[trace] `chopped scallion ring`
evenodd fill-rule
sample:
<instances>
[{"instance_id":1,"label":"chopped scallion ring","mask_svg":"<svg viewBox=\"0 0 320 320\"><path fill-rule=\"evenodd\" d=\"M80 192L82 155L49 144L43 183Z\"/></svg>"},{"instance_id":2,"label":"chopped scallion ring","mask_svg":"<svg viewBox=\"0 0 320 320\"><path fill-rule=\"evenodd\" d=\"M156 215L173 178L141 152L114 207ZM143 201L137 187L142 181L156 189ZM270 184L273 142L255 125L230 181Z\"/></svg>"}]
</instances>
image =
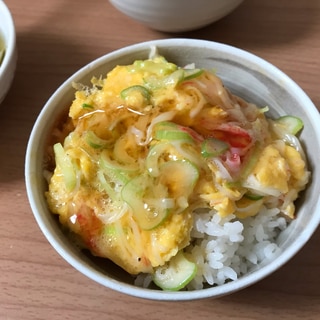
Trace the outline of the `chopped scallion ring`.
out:
<instances>
[{"instance_id":1,"label":"chopped scallion ring","mask_svg":"<svg viewBox=\"0 0 320 320\"><path fill-rule=\"evenodd\" d=\"M189 133L178 130L159 130L155 132L155 139L160 140L173 141L173 140L177 141L177 140L191 143L194 142L194 141L190 134L187 134Z\"/></svg>"},{"instance_id":2,"label":"chopped scallion ring","mask_svg":"<svg viewBox=\"0 0 320 320\"><path fill-rule=\"evenodd\" d=\"M85 138L88 145L95 149L101 149L106 147L110 143L106 140L102 139L96 135L93 131L87 131L86 134Z\"/></svg>"},{"instance_id":3,"label":"chopped scallion ring","mask_svg":"<svg viewBox=\"0 0 320 320\"><path fill-rule=\"evenodd\" d=\"M244 194L244 197L250 200L254 200L255 201L260 200L264 197L262 195L254 194L250 192L248 192Z\"/></svg>"},{"instance_id":4,"label":"chopped scallion ring","mask_svg":"<svg viewBox=\"0 0 320 320\"><path fill-rule=\"evenodd\" d=\"M289 133L293 135L295 135L300 131L301 131L304 125L303 121L299 118L294 116L285 115L287 116L283 116L275 120L275 124L278 125L283 126L285 130Z\"/></svg>"},{"instance_id":5,"label":"chopped scallion ring","mask_svg":"<svg viewBox=\"0 0 320 320\"><path fill-rule=\"evenodd\" d=\"M61 143L57 143L53 146L55 157L56 165L60 168L64 181L67 191L71 191L75 188L76 184L76 173L74 167L70 158L66 152L65 151Z\"/></svg>"},{"instance_id":6,"label":"chopped scallion ring","mask_svg":"<svg viewBox=\"0 0 320 320\"><path fill-rule=\"evenodd\" d=\"M205 140L204 140L201 145L201 153L204 158L216 157L222 154L229 149L229 145L225 142L221 140L213 138L209 138Z\"/></svg>"},{"instance_id":7,"label":"chopped scallion ring","mask_svg":"<svg viewBox=\"0 0 320 320\"><path fill-rule=\"evenodd\" d=\"M95 108L90 104L86 103L85 103L83 103L82 106L83 109L90 109L91 110Z\"/></svg>"},{"instance_id":8,"label":"chopped scallion ring","mask_svg":"<svg viewBox=\"0 0 320 320\"><path fill-rule=\"evenodd\" d=\"M184 76L183 81L190 80L195 78L201 75L204 71L203 69L199 69L195 68L197 69L184 69Z\"/></svg>"},{"instance_id":9,"label":"chopped scallion ring","mask_svg":"<svg viewBox=\"0 0 320 320\"><path fill-rule=\"evenodd\" d=\"M162 185L158 184L157 187L154 187L154 180L150 175L143 174L130 180L122 189L121 194L122 200L126 202L131 208L133 213L133 217L137 222L140 228L144 230L151 230L159 226L167 217L169 213L169 208L164 207L160 199L168 198L167 189Z\"/></svg>"},{"instance_id":10,"label":"chopped scallion ring","mask_svg":"<svg viewBox=\"0 0 320 320\"><path fill-rule=\"evenodd\" d=\"M197 265L193 262L189 261L185 256L182 251L179 251L168 263L163 266L156 268L153 278L154 283L159 287L164 290L171 291L178 291L186 286L195 276L197 272Z\"/></svg>"},{"instance_id":11,"label":"chopped scallion ring","mask_svg":"<svg viewBox=\"0 0 320 320\"><path fill-rule=\"evenodd\" d=\"M125 100L132 94L136 93L140 93L145 99L147 101L149 101L151 97L151 94L149 90L145 87L141 85L134 85L124 89L120 92L120 97Z\"/></svg>"}]
</instances>

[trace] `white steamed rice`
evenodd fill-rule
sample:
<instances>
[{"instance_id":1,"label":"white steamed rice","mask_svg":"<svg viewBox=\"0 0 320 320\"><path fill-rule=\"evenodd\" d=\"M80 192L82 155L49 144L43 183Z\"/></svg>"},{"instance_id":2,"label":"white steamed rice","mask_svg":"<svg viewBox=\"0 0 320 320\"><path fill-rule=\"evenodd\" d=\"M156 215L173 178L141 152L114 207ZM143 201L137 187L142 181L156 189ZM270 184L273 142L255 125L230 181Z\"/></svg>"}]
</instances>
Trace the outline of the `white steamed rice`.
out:
<instances>
[{"instance_id":1,"label":"white steamed rice","mask_svg":"<svg viewBox=\"0 0 320 320\"><path fill-rule=\"evenodd\" d=\"M198 266L197 273L194 279L188 284L187 289L192 290L201 289L206 286L221 285L231 280L235 280L247 273L266 259L272 259L280 250L276 242L279 232L285 229L287 225L287 221L279 213L279 209L268 209L264 207L257 216L239 220L232 215L222 218L214 211L198 212L194 213L194 225L191 234L193 242L184 250L192 255L192 259ZM149 286L152 280L152 276L140 275L135 282L136 285L145 287Z\"/></svg>"}]
</instances>

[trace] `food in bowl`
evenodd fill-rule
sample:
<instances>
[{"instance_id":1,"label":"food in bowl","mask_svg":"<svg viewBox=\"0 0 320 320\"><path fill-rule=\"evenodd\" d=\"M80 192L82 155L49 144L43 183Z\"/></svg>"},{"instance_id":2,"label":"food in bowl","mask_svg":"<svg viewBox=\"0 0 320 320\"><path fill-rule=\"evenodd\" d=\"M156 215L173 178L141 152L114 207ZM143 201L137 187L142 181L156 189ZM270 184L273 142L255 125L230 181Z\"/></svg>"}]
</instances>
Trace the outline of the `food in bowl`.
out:
<instances>
[{"instance_id":1,"label":"food in bowl","mask_svg":"<svg viewBox=\"0 0 320 320\"><path fill-rule=\"evenodd\" d=\"M60 223L75 236L76 241L90 250L93 255L109 259L137 278L135 284L147 287L152 282L164 290L194 290L209 286L220 285L246 274L254 266L278 253L277 236L295 217L295 200L308 183L310 174L307 167L305 154L297 136L304 126L302 120L292 114L272 119L267 117L268 107L247 102L230 92L214 72L192 64L180 67L153 51L148 59L135 61L128 65L118 65L104 77L93 77L91 87L75 83L76 92L67 119L62 126L56 126L47 156L46 175L49 187L46 196L50 210L59 216Z\"/></svg>"}]
</instances>

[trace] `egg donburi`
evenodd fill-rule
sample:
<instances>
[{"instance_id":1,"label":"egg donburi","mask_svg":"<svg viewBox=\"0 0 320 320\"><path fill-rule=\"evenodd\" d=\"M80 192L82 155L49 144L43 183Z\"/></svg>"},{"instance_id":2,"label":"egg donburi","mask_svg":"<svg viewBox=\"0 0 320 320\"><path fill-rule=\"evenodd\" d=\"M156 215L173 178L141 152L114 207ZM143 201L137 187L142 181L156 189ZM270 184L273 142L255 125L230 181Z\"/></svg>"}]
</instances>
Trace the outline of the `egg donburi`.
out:
<instances>
[{"instance_id":1,"label":"egg donburi","mask_svg":"<svg viewBox=\"0 0 320 320\"><path fill-rule=\"evenodd\" d=\"M302 120L293 116L283 116L277 119L266 118L268 107L259 107L231 94L213 71L196 68L193 64L181 68L158 54L144 60L138 60L129 65L117 66L103 78L93 78L91 87L75 84L75 98L70 107L68 118L62 130L55 129L57 139L53 146L53 167L48 176L48 187L46 198L51 211L59 216L60 223L77 236L93 255L110 259L130 274L153 273L159 267L165 265L192 242L190 235L193 224L193 212L202 208L209 209L224 217L233 214L239 219L255 216L262 206L276 206L287 219L293 219L295 215L294 202L307 183L309 176L303 151L296 135L303 127Z\"/></svg>"}]
</instances>

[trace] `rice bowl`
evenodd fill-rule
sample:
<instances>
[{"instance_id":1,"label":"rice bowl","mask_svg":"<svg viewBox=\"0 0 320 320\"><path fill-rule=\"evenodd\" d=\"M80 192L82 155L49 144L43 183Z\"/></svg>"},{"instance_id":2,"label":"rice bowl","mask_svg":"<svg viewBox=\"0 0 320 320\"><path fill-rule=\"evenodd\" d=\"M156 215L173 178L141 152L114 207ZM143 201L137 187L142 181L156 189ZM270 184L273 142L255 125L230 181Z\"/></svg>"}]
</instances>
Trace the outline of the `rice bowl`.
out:
<instances>
[{"instance_id":1,"label":"rice bowl","mask_svg":"<svg viewBox=\"0 0 320 320\"><path fill-rule=\"evenodd\" d=\"M133 278L124 275L114 266L103 269L97 261L78 250L63 233L49 212L42 194L36 192L38 185L44 191L46 187L41 172L35 168L42 167L40 158L35 159L35 146L39 144L44 153L45 140L44 135L35 132L46 127L52 128L53 123L43 123L43 116L47 120L51 119L52 110L47 107L42 112L31 135L26 160L26 180L30 202L40 227L50 242L62 256L80 271L100 283L117 290L140 297L165 300L184 300L223 295L245 287L265 277L284 263L300 249L317 227L319 218L315 210L309 210L318 206L317 192L318 184L314 189L308 188L298 203L297 218L291 222L287 228L285 219L276 216L277 212L271 210L245 222L251 227L239 224L227 219L219 219L215 216L209 222L206 213L199 213L194 221L193 237L205 231L209 235L202 245L193 247L194 255L210 247L221 250L211 252L212 259L203 264L198 263L198 268L202 268L209 284L218 284L218 286L202 288L194 284L193 291L167 292L133 286ZM67 81L69 85L73 82L89 83L91 76L104 74L118 64L128 64L137 59L147 58L151 45L156 45L165 56L182 66L194 61L202 67L215 68L227 87L234 93L260 106L269 105L272 117L293 113L303 119L305 126L300 138L306 149L310 169L314 177L317 170L313 156L308 153L309 140L303 138L308 135L315 138L313 148L319 148L318 132L315 125L318 114L316 109L302 91L289 79L278 70L260 59L240 50L223 45L204 41L175 39L149 42L122 49L99 59L81 70ZM71 102L73 93L66 83L62 87L62 92L58 92L47 102L61 111ZM294 88L296 93L287 94L284 88L279 83ZM290 104L301 105L303 100L304 109L291 110ZM315 199L313 205L303 201L305 196L311 194L310 199ZM246 256L250 262L246 265L240 264L240 257ZM283 231L278 238L274 230L275 226ZM210 273L205 271L211 263ZM119 282L123 276L127 283ZM260 73L261 66L268 68ZM261 228L261 223L264 219L265 228ZM185 56L179 56L181 48ZM201 58L197 53L201 47ZM226 278L234 281L225 283ZM37 208L38 204L42 207L40 212ZM313 114L313 118L308 116L308 112ZM303 225L308 222L308 229ZM239 243L245 238L245 243ZM265 257L263 264L259 263ZM237 274L241 275L236 281ZM219 247L215 244L220 241ZM241 82L233 79L241 79ZM30 182L36 180L36 184ZM126 55L127 49L130 54ZM247 234L243 234L243 229Z\"/></svg>"}]
</instances>

